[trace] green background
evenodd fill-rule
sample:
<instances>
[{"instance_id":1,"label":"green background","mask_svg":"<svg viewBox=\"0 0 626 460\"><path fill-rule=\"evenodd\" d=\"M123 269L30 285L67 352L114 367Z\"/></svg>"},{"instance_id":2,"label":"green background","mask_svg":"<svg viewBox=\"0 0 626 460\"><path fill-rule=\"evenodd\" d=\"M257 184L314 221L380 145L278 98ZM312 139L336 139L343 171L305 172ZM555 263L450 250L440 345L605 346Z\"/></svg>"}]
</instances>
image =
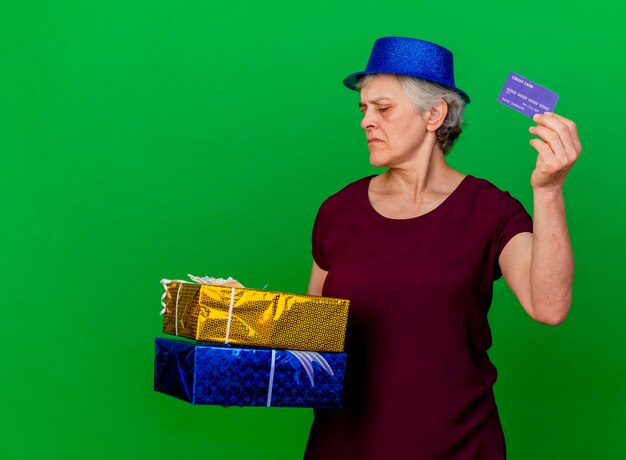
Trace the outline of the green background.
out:
<instances>
[{"instance_id":1,"label":"green background","mask_svg":"<svg viewBox=\"0 0 626 460\"><path fill-rule=\"evenodd\" d=\"M536 156L528 144L530 120L495 101L509 71L515 71L561 94L556 111L578 122L584 152L569 177L565 191L577 266L573 308L565 323L553 329L528 318L502 281L498 282L490 318L495 339L491 355L500 372L496 392L511 459L625 459L626 367L623 242L626 226L623 183L624 63L623 2L602 0L580 8L568 1L542 2L393 1L381 2L234 2L139 0L36 2L4 0L0 7L0 143L2 334L0 457L9 459L240 458L300 459L313 413L306 409L196 407L152 391L153 338L161 334L159 279L196 275L234 276L248 286L304 293L310 269L310 231L319 203L348 182L371 173L355 95L341 86L342 77L365 66L374 38L386 35L413 36L441 43L455 51L457 84L471 95L466 130L448 160L461 171L491 180L533 208L529 178Z\"/></svg>"}]
</instances>

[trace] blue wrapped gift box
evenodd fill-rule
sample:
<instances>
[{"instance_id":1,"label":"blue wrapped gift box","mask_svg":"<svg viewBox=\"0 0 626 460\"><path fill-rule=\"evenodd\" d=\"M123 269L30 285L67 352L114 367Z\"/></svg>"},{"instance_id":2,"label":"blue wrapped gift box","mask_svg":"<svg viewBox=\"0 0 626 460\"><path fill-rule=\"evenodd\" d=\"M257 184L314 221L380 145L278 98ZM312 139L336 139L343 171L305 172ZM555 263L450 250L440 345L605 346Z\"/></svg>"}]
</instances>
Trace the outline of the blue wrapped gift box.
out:
<instances>
[{"instance_id":1,"label":"blue wrapped gift box","mask_svg":"<svg viewBox=\"0 0 626 460\"><path fill-rule=\"evenodd\" d=\"M154 390L197 404L288 407L315 407L334 408L341 407L341 401L346 357L346 353L323 353L295 350L235 347L203 342L193 343L176 340L157 338L155 342L155 361Z\"/></svg>"}]
</instances>

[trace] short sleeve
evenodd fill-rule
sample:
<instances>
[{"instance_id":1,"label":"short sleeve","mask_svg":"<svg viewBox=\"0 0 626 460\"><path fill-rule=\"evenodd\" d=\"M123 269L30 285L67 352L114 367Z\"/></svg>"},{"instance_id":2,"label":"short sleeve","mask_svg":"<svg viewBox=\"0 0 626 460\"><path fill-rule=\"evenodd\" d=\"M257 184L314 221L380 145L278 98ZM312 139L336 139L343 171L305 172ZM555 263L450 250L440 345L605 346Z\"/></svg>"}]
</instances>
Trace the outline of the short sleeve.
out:
<instances>
[{"instance_id":1,"label":"short sleeve","mask_svg":"<svg viewBox=\"0 0 626 460\"><path fill-rule=\"evenodd\" d=\"M326 224L325 217L326 213L324 204L322 204L316 216L313 227L312 236L312 255L315 262L321 269L328 271L329 267L324 254L324 239Z\"/></svg>"},{"instance_id":2,"label":"short sleeve","mask_svg":"<svg viewBox=\"0 0 626 460\"><path fill-rule=\"evenodd\" d=\"M496 266L494 279L499 279L502 275L498 261L500 254L509 241L515 236L520 233L533 231L533 223L532 219L520 201L511 196L508 192L504 192L500 201L499 211L498 228L494 243L495 244Z\"/></svg>"}]
</instances>

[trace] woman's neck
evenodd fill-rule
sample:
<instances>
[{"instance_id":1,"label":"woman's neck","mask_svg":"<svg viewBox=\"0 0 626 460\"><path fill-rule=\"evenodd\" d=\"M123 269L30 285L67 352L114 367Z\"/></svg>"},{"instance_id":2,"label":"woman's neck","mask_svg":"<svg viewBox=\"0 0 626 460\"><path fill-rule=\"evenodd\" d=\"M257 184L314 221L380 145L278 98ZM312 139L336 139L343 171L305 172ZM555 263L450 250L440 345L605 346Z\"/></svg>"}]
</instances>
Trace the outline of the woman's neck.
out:
<instances>
[{"instance_id":1,"label":"woman's neck","mask_svg":"<svg viewBox=\"0 0 626 460\"><path fill-rule=\"evenodd\" d=\"M453 190L462 179L463 175L448 165L441 150L437 147L429 154L425 154L417 155L413 161L399 166L390 168L378 177L376 186L391 194L409 194L415 197L429 192L442 193Z\"/></svg>"}]
</instances>

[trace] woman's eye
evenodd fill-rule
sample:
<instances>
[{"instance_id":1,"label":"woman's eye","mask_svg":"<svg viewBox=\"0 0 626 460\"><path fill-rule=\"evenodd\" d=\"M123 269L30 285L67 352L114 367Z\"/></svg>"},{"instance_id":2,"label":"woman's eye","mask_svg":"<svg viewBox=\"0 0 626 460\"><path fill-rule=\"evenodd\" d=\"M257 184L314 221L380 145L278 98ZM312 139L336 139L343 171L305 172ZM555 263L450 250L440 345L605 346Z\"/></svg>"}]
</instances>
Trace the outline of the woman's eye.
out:
<instances>
[{"instance_id":1,"label":"woman's eye","mask_svg":"<svg viewBox=\"0 0 626 460\"><path fill-rule=\"evenodd\" d=\"M390 108L388 107L379 107L379 112L383 112L383 113L387 111Z\"/></svg>"}]
</instances>

